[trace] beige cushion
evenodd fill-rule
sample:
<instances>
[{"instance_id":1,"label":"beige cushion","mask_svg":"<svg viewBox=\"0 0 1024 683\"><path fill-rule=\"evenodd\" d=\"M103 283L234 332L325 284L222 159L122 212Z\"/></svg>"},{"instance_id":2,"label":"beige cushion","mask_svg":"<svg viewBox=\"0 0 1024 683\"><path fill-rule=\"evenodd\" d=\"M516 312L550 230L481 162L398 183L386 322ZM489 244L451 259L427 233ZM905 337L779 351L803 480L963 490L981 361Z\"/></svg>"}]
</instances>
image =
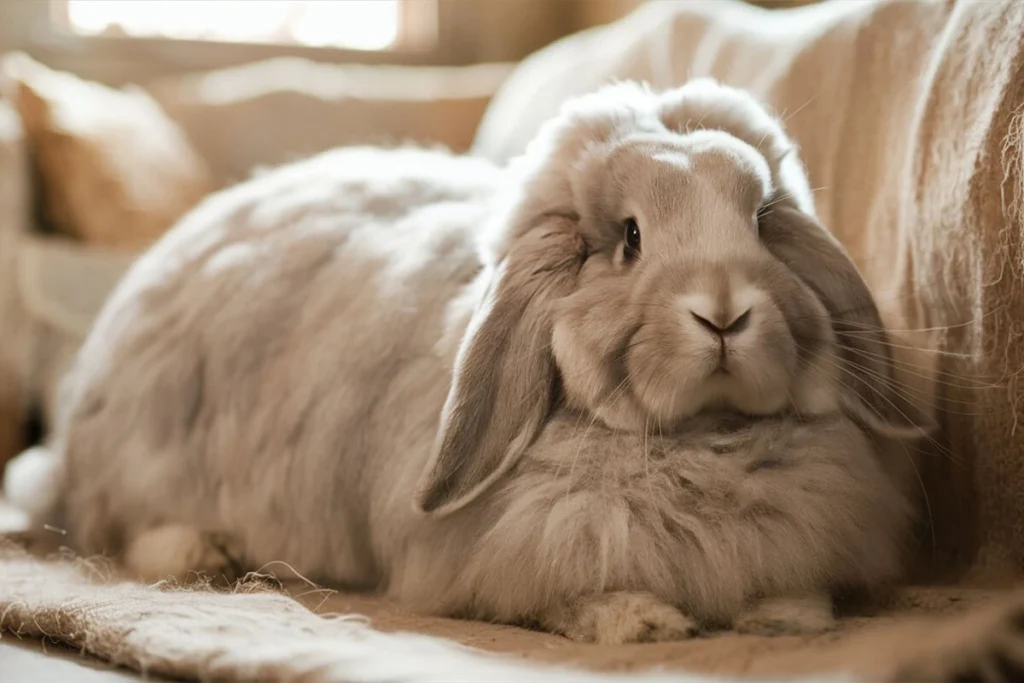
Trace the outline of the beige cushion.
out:
<instances>
[{"instance_id":1,"label":"beige cushion","mask_svg":"<svg viewBox=\"0 0 1024 683\"><path fill-rule=\"evenodd\" d=\"M572 96L592 91L613 78L625 78L649 82L660 87L679 85L680 74L670 71L661 75L650 58L657 42L661 43L671 39L673 2L650 2L619 21L573 34L556 42L526 58L504 83L495 95L477 130L472 149L474 154L502 162L522 152L543 122L557 113L562 103Z\"/></svg>"},{"instance_id":2,"label":"beige cushion","mask_svg":"<svg viewBox=\"0 0 1024 683\"><path fill-rule=\"evenodd\" d=\"M185 212L213 188L207 168L178 127L148 94L133 88L117 90L50 69L19 53L6 57L3 66L9 92L21 116L41 176L44 207L47 217L59 231L97 245L133 249L146 246L166 231Z\"/></svg>"},{"instance_id":3,"label":"beige cushion","mask_svg":"<svg viewBox=\"0 0 1024 683\"><path fill-rule=\"evenodd\" d=\"M489 64L461 67L391 66L318 63L300 58L279 58L150 83L146 87L170 116L181 125L220 181L231 182L247 178L254 168L284 163L337 146L356 144L439 144L461 153L467 149L493 94L511 71L512 65Z\"/></svg>"}]
</instances>

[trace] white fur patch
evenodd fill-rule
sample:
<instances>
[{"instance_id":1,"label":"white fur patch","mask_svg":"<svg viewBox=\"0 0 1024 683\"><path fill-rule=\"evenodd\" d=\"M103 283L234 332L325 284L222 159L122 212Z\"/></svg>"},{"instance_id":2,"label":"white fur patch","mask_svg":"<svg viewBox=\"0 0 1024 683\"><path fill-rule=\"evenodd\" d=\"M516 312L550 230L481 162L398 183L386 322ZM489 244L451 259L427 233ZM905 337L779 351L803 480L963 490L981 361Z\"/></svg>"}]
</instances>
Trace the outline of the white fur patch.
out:
<instances>
[{"instance_id":1,"label":"white fur patch","mask_svg":"<svg viewBox=\"0 0 1024 683\"><path fill-rule=\"evenodd\" d=\"M34 517L41 516L56 503L58 463L52 453L45 447L33 447L20 454L6 465L4 476L4 496L12 505Z\"/></svg>"}]
</instances>

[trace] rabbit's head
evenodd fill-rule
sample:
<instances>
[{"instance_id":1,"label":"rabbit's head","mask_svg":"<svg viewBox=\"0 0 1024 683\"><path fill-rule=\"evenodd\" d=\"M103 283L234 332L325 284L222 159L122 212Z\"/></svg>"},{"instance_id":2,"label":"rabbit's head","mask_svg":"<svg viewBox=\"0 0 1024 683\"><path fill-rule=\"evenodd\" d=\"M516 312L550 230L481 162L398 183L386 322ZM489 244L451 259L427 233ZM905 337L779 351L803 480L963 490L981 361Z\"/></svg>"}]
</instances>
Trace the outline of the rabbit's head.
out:
<instances>
[{"instance_id":1,"label":"rabbit's head","mask_svg":"<svg viewBox=\"0 0 1024 683\"><path fill-rule=\"evenodd\" d=\"M517 184L488 249L494 273L489 291L462 343L434 457L425 476L417 503L426 511L450 511L467 503L513 465L540 429L557 400L615 429L670 431L675 424L702 411L721 410L759 416L789 412L810 415L845 410L870 428L891 435L919 434L920 419L894 389L888 341L869 290L842 246L815 219L805 174L780 123L746 93L702 79L661 95L634 84L618 84L570 102L541 132L511 169Z\"/></svg>"}]
</instances>

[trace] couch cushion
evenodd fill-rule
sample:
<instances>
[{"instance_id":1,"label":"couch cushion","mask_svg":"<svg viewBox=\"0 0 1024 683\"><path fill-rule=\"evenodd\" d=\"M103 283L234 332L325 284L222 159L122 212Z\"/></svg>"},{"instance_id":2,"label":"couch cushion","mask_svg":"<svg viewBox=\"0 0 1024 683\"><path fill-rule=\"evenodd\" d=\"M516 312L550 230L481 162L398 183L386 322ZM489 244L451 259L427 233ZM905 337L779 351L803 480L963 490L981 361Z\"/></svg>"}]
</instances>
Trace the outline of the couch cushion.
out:
<instances>
[{"instance_id":1,"label":"couch cushion","mask_svg":"<svg viewBox=\"0 0 1024 683\"><path fill-rule=\"evenodd\" d=\"M205 165L177 125L163 111L153 98L138 89L117 90L44 67L22 54L14 54L3 60L9 91L22 118L42 182L42 197L46 216L58 231L94 244L132 249L142 248L164 233L178 218L214 187Z\"/></svg>"},{"instance_id":2,"label":"couch cushion","mask_svg":"<svg viewBox=\"0 0 1024 683\"><path fill-rule=\"evenodd\" d=\"M300 58L282 58L153 82L146 87L174 120L181 125L221 182L244 180L256 167L280 164L345 144L439 144L460 153L471 145L478 123L496 90L511 71L511 64L485 64L466 67L392 66L319 63Z\"/></svg>"}]
</instances>

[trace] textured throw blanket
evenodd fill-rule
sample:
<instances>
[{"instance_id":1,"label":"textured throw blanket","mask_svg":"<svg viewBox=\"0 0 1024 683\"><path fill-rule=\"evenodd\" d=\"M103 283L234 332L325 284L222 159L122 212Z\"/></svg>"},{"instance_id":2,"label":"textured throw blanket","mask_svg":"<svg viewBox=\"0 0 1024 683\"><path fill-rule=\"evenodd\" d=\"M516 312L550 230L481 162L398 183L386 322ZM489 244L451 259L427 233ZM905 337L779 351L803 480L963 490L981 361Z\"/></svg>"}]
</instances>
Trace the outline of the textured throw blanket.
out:
<instances>
[{"instance_id":1,"label":"textured throw blanket","mask_svg":"<svg viewBox=\"0 0 1024 683\"><path fill-rule=\"evenodd\" d=\"M848 612L838 631L814 638L760 638L728 634L681 643L614 647L581 646L554 636L489 625L417 617L374 599L308 593L301 601L323 613L368 615L377 631L347 619L323 618L287 598L262 592L218 593L141 587L96 576L93 564L36 561L9 549L0 556L0 628L31 635L46 634L130 667L188 678L392 681L445 680L586 680L561 670L504 667L554 665L623 672L656 668L727 675L775 676L849 672L879 679L914 665L903 676L941 680L1017 667L1024 674L1024 598L1010 591L1024 578L1024 394L1024 171L1024 1L836 1L770 14L731 1L706 2L652 2L621 22L566 39L526 61L498 95L478 134L475 152L502 160L517 152L564 99L610 78L638 78L663 88L708 75L755 92L783 115L808 165L822 220L850 247L904 346L931 349L927 355L902 348L901 368L916 401L937 408L943 431L917 459L924 524L916 545L907 586L870 611ZM514 657L497 661L433 639L385 634L394 631L420 632Z\"/></svg>"}]
</instances>

